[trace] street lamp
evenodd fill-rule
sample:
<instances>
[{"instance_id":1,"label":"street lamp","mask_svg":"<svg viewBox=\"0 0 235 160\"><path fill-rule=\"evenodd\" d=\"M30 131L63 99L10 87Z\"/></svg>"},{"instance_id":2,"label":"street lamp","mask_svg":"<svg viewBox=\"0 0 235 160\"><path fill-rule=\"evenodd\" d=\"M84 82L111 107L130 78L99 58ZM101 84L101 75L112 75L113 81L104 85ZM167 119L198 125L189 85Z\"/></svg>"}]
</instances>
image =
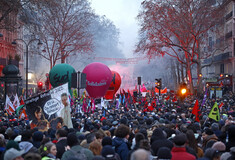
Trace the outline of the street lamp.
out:
<instances>
[{"instance_id":1,"label":"street lamp","mask_svg":"<svg viewBox=\"0 0 235 160\"><path fill-rule=\"evenodd\" d=\"M28 53L29 45L34 41L38 41L38 46L41 46L42 44L42 43L39 39L35 38L36 39L32 39L27 42L22 39L16 39L11 43L14 45L18 44L16 42L17 40L21 41L25 44L26 50L26 100L28 97Z\"/></svg>"}]
</instances>

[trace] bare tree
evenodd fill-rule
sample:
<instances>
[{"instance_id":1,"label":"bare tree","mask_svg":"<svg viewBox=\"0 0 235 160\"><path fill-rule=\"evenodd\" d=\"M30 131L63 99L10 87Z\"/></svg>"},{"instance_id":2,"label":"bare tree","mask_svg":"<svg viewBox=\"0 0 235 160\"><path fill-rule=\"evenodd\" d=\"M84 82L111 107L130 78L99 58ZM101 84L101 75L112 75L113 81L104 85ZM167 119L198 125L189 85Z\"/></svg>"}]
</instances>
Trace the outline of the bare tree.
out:
<instances>
[{"instance_id":1,"label":"bare tree","mask_svg":"<svg viewBox=\"0 0 235 160\"><path fill-rule=\"evenodd\" d=\"M187 73L189 85L191 90L193 90L192 75L191 66L196 63L196 64L200 65L203 54L200 50L200 46L205 43L205 37L207 37L207 32L220 23L220 18L222 14L221 10L219 9L220 5L211 4L211 0L167 0L164 1L160 0L146 0L141 3L143 8L138 17L141 24L140 37L140 41L138 42L136 52L140 52L148 55L149 59L158 55L163 55L167 54L177 59L181 63L185 66Z\"/></svg>"},{"instance_id":2,"label":"bare tree","mask_svg":"<svg viewBox=\"0 0 235 160\"><path fill-rule=\"evenodd\" d=\"M40 37L43 42L43 52L39 53L42 57L50 61L50 68L52 68L56 63L59 59L63 63L65 62L65 58L71 55L79 54L84 53L91 51L92 47L92 36L89 31L89 26L92 20L94 15L90 7L90 4L85 0L61 0L63 1L52 0L48 1L46 0L40 3L35 6L38 18L40 21L40 27L33 28L33 32Z\"/></svg>"}]
</instances>

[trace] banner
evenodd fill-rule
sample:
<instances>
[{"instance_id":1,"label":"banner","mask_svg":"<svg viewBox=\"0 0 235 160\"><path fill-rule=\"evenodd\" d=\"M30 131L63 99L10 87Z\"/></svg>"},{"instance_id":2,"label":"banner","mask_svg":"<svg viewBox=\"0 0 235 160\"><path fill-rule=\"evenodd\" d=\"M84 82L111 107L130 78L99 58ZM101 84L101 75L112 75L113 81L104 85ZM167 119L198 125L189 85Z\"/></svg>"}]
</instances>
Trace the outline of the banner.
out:
<instances>
[{"instance_id":1,"label":"banner","mask_svg":"<svg viewBox=\"0 0 235 160\"><path fill-rule=\"evenodd\" d=\"M45 92L26 100L25 102L26 108L26 113L28 117L31 121L30 125L32 129L36 127L41 131L46 131L50 126L54 129L58 129L58 127L60 127L64 124L71 128L72 123L70 124L65 123L69 120L71 121L70 108L69 96L68 83L65 84L57 87L51 90ZM65 112L70 114L65 116Z\"/></svg>"},{"instance_id":2,"label":"banner","mask_svg":"<svg viewBox=\"0 0 235 160\"><path fill-rule=\"evenodd\" d=\"M214 121L219 121L220 119L220 115L217 103L216 101L208 116L210 118L216 120Z\"/></svg>"}]
</instances>

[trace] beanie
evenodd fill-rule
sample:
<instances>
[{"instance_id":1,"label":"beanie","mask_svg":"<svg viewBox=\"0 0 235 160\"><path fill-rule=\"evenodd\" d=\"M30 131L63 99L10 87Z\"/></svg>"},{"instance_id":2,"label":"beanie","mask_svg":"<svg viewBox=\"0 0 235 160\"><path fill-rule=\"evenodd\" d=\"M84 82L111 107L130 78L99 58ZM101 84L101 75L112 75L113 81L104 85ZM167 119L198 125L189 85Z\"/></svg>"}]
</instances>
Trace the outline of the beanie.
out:
<instances>
[{"instance_id":1,"label":"beanie","mask_svg":"<svg viewBox=\"0 0 235 160\"><path fill-rule=\"evenodd\" d=\"M172 158L171 151L169 148L165 147L161 147L158 151L157 153L158 159L171 159Z\"/></svg>"}]
</instances>

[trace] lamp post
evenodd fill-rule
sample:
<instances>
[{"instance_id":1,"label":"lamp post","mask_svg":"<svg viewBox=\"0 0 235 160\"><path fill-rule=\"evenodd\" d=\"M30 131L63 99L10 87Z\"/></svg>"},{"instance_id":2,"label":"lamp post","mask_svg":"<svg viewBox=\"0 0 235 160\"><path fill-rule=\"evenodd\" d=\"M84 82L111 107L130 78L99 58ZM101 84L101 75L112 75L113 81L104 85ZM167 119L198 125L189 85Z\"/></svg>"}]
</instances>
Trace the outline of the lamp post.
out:
<instances>
[{"instance_id":1,"label":"lamp post","mask_svg":"<svg viewBox=\"0 0 235 160\"><path fill-rule=\"evenodd\" d=\"M29 45L34 41L38 41L38 44L39 46L43 44L42 43L39 39L35 38L36 39L32 39L27 42L22 39L13 39L15 40L11 43L14 45L18 44L16 42L17 40L21 41L25 44L26 48L26 100L28 97L28 53Z\"/></svg>"}]
</instances>

